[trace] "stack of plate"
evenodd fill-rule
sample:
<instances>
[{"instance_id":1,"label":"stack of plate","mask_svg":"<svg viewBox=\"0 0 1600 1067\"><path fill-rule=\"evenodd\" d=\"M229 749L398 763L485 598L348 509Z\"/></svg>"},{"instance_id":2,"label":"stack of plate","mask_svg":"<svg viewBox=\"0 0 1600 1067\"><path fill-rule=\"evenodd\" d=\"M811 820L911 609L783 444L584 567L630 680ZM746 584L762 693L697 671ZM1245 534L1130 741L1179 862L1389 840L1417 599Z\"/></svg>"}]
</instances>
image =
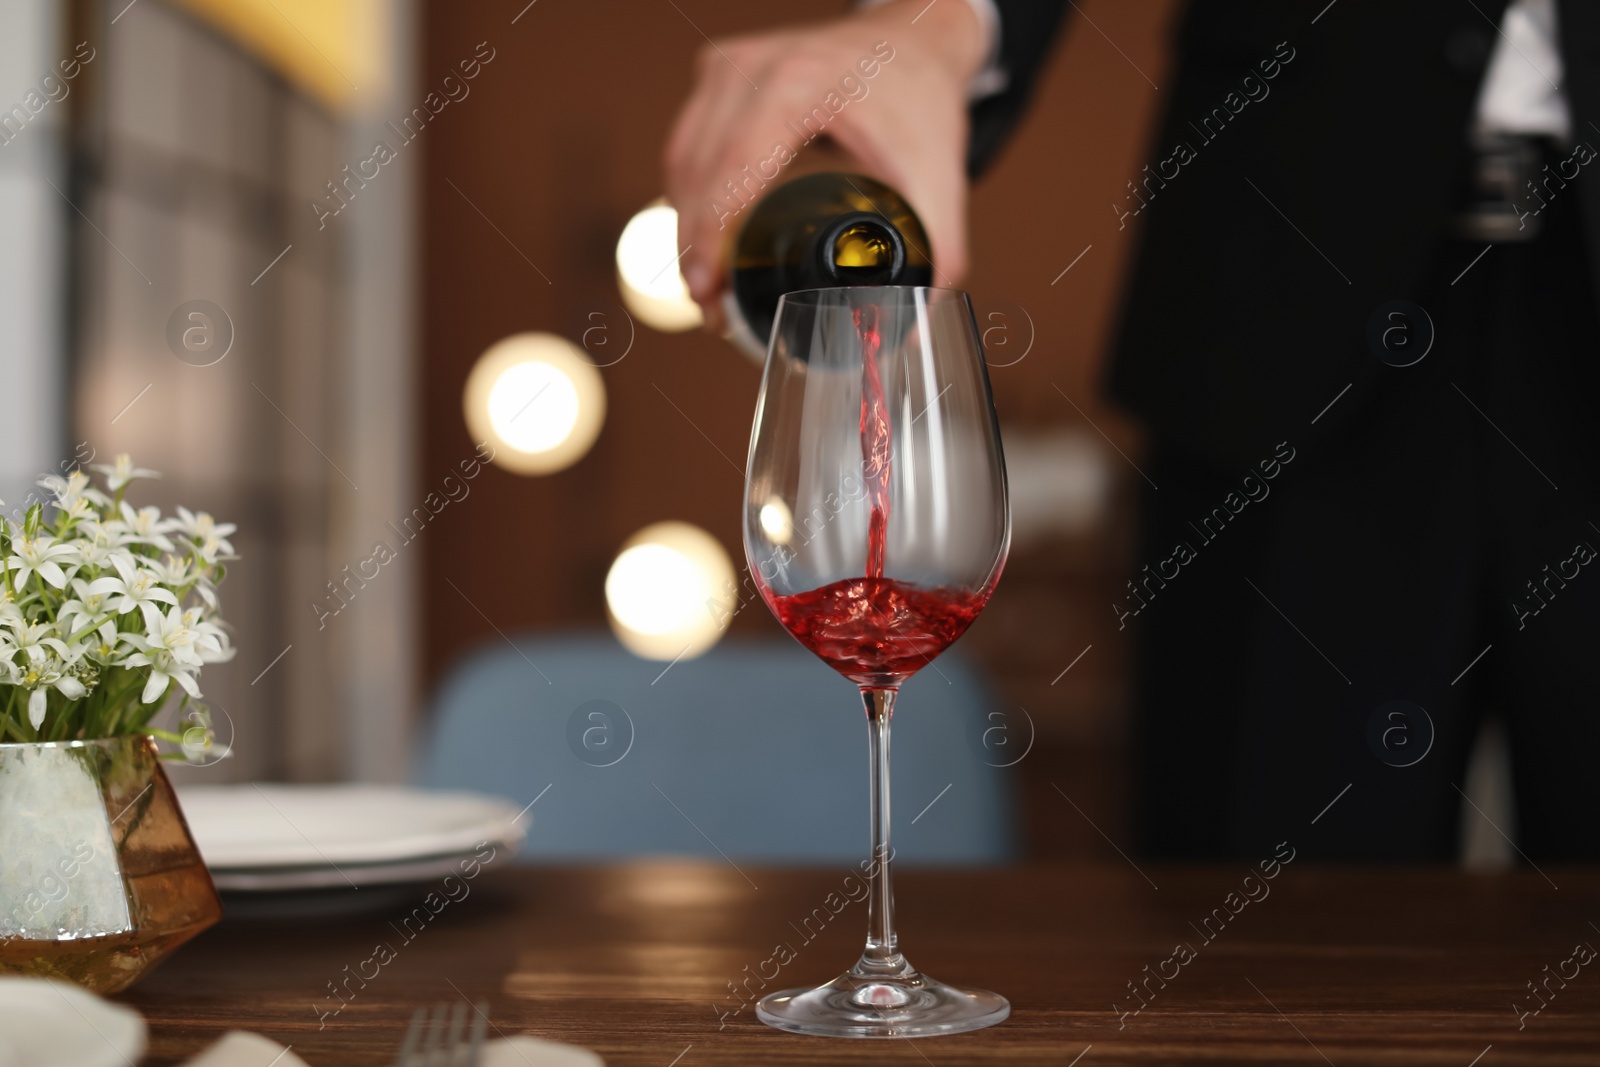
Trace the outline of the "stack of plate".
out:
<instances>
[{"instance_id":1,"label":"stack of plate","mask_svg":"<svg viewBox=\"0 0 1600 1067\"><path fill-rule=\"evenodd\" d=\"M531 815L506 800L472 794L365 785L311 786L251 783L235 785L187 786L179 790L185 817L218 888L227 893L275 893L417 883L460 873L476 861L480 866L505 864L521 843Z\"/></svg>"}]
</instances>

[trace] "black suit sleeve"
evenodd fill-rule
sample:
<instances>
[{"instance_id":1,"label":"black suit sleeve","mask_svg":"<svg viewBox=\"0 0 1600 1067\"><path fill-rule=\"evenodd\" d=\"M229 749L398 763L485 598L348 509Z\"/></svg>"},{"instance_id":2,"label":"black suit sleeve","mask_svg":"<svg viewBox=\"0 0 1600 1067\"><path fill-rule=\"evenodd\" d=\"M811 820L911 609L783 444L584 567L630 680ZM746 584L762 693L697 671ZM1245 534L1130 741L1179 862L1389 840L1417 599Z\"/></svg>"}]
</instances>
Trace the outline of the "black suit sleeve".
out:
<instances>
[{"instance_id":1,"label":"black suit sleeve","mask_svg":"<svg viewBox=\"0 0 1600 1067\"><path fill-rule=\"evenodd\" d=\"M1037 75L1055 38L1067 4L1065 0L996 0L1000 21L1000 65L1009 77L1004 92L976 102L971 111L971 130L966 167L970 176L977 176L991 163L1027 107Z\"/></svg>"}]
</instances>

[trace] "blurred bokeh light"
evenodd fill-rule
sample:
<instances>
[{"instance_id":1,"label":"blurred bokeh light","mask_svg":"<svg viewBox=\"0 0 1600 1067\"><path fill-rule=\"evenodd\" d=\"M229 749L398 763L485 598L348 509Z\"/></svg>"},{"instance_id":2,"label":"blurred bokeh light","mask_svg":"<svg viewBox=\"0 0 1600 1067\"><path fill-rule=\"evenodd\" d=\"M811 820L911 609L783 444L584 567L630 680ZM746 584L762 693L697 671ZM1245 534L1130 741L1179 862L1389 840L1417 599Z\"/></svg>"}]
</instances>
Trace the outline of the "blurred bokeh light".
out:
<instances>
[{"instance_id":1,"label":"blurred bokeh light","mask_svg":"<svg viewBox=\"0 0 1600 1067\"><path fill-rule=\"evenodd\" d=\"M520 474L546 474L569 467L590 449L604 421L605 391L601 376L575 345L553 334L528 332L514 335L497 342L481 355L468 378L464 396L465 417L475 441L488 441L494 448L494 462Z\"/></svg>"},{"instance_id":2,"label":"blurred bokeh light","mask_svg":"<svg viewBox=\"0 0 1600 1067\"><path fill-rule=\"evenodd\" d=\"M616 255L619 288L624 302L630 311L649 326L665 332L681 332L698 327L703 322L700 310L691 298L679 268L678 219L676 209L658 199L635 214L624 229L618 241Z\"/></svg>"},{"instance_id":3,"label":"blurred bokeh light","mask_svg":"<svg viewBox=\"0 0 1600 1067\"><path fill-rule=\"evenodd\" d=\"M661 660L689 659L710 649L724 633L733 612L734 570L729 556L717 540L699 527L680 522L659 522L637 532L623 546L608 572L605 588L609 619L619 640L631 652L645 658Z\"/></svg>"}]
</instances>

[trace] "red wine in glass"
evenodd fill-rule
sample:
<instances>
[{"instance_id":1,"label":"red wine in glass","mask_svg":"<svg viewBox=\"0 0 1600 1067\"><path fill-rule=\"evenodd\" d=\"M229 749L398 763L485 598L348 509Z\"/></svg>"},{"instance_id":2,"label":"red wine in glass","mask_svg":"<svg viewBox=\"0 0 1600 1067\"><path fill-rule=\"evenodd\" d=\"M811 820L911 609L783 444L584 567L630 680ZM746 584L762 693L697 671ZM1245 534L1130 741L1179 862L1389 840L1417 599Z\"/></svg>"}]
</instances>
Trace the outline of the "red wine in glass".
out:
<instances>
[{"instance_id":1,"label":"red wine in glass","mask_svg":"<svg viewBox=\"0 0 1600 1067\"><path fill-rule=\"evenodd\" d=\"M974 1030L1004 1020L1010 1005L994 992L958 990L919 973L901 953L894 927L891 877L889 759L890 726L899 686L958 639L987 603L1003 567L1009 541L1009 510L1000 441L976 326L966 295L948 290L883 286L807 290L783 296L774 328L750 447L745 518L746 555L767 604L792 636L860 688L869 726L872 846L867 945L855 966L823 986L770 993L757 1004L758 1018L779 1029L826 1036L915 1037Z\"/></svg>"},{"instance_id":2,"label":"red wine in glass","mask_svg":"<svg viewBox=\"0 0 1600 1067\"><path fill-rule=\"evenodd\" d=\"M987 595L954 588L926 589L883 577L891 502L892 426L884 395L879 357L882 342L877 305L854 308L852 316L861 345L862 377L859 430L862 470L869 509L865 577L837 581L816 590L772 598L770 606L781 623L801 643L846 677L862 685L898 685L932 660L963 633L987 602Z\"/></svg>"},{"instance_id":3,"label":"red wine in glass","mask_svg":"<svg viewBox=\"0 0 1600 1067\"><path fill-rule=\"evenodd\" d=\"M859 685L876 686L899 685L947 648L967 629L988 600L987 594L949 588L927 589L891 579L863 577L838 581L816 590L771 598L771 608L782 624L796 639L840 673Z\"/></svg>"}]
</instances>

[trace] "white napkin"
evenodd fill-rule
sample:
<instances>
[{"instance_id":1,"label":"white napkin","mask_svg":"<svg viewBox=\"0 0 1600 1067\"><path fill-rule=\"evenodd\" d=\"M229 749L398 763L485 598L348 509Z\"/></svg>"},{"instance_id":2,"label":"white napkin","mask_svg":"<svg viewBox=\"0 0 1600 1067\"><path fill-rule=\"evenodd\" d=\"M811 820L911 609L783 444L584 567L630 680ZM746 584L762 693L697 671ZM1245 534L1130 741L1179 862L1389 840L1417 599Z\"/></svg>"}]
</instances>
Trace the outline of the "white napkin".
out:
<instances>
[{"instance_id":1,"label":"white napkin","mask_svg":"<svg viewBox=\"0 0 1600 1067\"><path fill-rule=\"evenodd\" d=\"M140 1014L128 1008L110 1003L70 983L31 978L5 977L0 978L0 1067L122 1067L138 1061L146 1049L146 1026Z\"/></svg>"},{"instance_id":2,"label":"white napkin","mask_svg":"<svg viewBox=\"0 0 1600 1067\"><path fill-rule=\"evenodd\" d=\"M185 1067L269 1067L308 1067L304 1060L293 1052L260 1035L241 1031L230 1031L198 1056L188 1061Z\"/></svg>"},{"instance_id":3,"label":"white napkin","mask_svg":"<svg viewBox=\"0 0 1600 1067\"><path fill-rule=\"evenodd\" d=\"M30 978L0 977L0 1067L123 1067L138 1063L146 1048L146 1023L134 1009L106 1001L70 983ZM478 1067L605 1067L602 1058L590 1050L558 1042L520 1035L486 1043ZM297 1053L261 1035L231 1030L184 1067L310 1067ZM392 1039L397 1053L402 1035L398 1029Z\"/></svg>"},{"instance_id":4,"label":"white napkin","mask_svg":"<svg viewBox=\"0 0 1600 1067\"><path fill-rule=\"evenodd\" d=\"M569 1044L520 1035L486 1043L480 1067L518 1067L525 1064L531 1067L604 1067L604 1060L592 1050Z\"/></svg>"},{"instance_id":5,"label":"white napkin","mask_svg":"<svg viewBox=\"0 0 1600 1067\"><path fill-rule=\"evenodd\" d=\"M508 1039L492 1041L485 1044L479 1067L604 1067L604 1061L592 1051L568 1044L519 1035ZM233 1030L199 1056L189 1061L184 1067L308 1067L304 1060L266 1037ZM396 1033L395 1040L397 1049L400 1035ZM11 1067L1 1060L0 1067Z\"/></svg>"}]
</instances>

